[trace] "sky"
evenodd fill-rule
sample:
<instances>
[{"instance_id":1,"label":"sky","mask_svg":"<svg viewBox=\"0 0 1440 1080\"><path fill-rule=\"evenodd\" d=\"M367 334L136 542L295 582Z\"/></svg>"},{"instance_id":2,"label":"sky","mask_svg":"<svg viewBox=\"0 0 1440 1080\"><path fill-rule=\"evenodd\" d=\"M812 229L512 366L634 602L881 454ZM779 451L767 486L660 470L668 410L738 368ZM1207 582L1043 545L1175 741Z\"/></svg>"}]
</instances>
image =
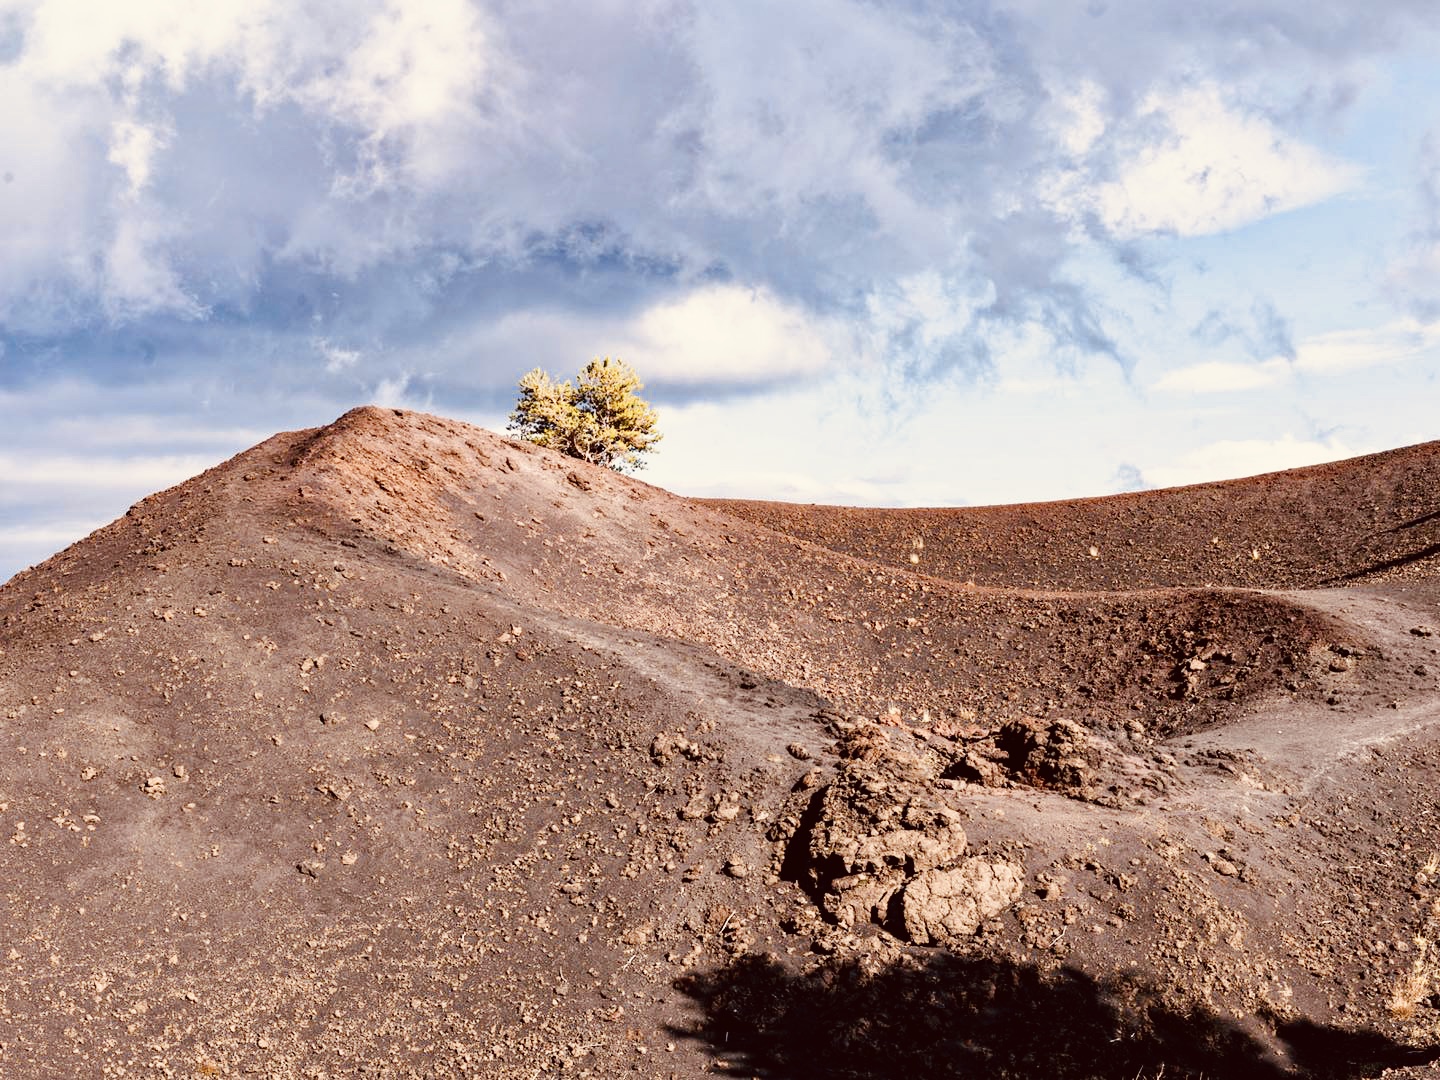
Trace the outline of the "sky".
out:
<instances>
[{"instance_id":1,"label":"sky","mask_svg":"<svg viewBox=\"0 0 1440 1080\"><path fill-rule=\"evenodd\" d=\"M282 430L319 425L364 402L425 410L503 430L519 376L537 365L565 377L596 356L619 356L639 370L665 436L641 478L680 493L869 505L972 505L1097 495L1255 474L1440 438L1440 7L1431 0L889 0L728 1L376 0L0 0L0 580L76 540L148 495Z\"/></svg>"}]
</instances>

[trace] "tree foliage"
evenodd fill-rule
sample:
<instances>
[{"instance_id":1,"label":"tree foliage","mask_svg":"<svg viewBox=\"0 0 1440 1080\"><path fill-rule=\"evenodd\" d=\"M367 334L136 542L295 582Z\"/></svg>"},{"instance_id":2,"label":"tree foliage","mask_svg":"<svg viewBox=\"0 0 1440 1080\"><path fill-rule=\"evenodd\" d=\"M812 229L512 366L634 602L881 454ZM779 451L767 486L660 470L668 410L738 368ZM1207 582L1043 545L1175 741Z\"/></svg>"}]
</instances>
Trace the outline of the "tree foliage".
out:
<instances>
[{"instance_id":1,"label":"tree foliage","mask_svg":"<svg viewBox=\"0 0 1440 1080\"><path fill-rule=\"evenodd\" d=\"M536 367L520 380L518 401L509 418L508 430L525 440L592 463L604 465L623 472L644 467L643 458L662 437L656 430L657 414L637 392L644 388L633 368L621 361L608 358L587 363L572 382L557 383L549 373Z\"/></svg>"}]
</instances>

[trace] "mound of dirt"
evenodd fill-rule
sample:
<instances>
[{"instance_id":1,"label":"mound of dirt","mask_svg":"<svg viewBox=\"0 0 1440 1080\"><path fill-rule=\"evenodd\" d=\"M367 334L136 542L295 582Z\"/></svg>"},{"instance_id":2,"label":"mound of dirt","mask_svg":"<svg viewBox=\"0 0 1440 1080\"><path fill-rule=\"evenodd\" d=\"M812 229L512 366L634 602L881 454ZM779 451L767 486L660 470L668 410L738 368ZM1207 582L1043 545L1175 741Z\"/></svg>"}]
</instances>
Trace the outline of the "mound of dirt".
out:
<instances>
[{"instance_id":1,"label":"mound of dirt","mask_svg":"<svg viewBox=\"0 0 1440 1080\"><path fill-rule=\"evenodd\" d=\"M861 511L695 502L450 420L366 407L318 430L282 434L166 493L0 588L0 974L0 1074L171 1076L695 1075L722 1070L801 1076L1032 1075L1042 1059L1053 1076L1359 1075L1424 1061L1440 1030L1440 878L1434 795L1440 780L1440 592L1431 573L1435 445L1253 481L1083 503L973 511ZM1048 1025L1035 1009L1047 1002L1070 1020Z\"/></svg>"}]
</instances>

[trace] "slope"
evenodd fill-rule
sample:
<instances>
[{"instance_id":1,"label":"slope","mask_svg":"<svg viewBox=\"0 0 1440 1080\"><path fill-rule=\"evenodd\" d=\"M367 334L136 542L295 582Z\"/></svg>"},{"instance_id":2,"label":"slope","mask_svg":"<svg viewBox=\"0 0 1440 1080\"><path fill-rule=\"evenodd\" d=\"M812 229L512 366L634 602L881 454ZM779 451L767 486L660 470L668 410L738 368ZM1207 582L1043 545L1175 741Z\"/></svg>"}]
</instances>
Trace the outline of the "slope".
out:
<instances>
[{"instance_id":1,"label":"slope","mask_svg":"<svg viewBox=\"0 0 1440 1080\"><path fill-rule=\"evenodd\" d=\"M1294 594L1196 586L1089 592L985 587L817 544L449 420L363 408L320 430L283 434L166 493L0 588L0 972L0 1070L36 1076L105 1075L693 1075L723 1067L797 1075L952 1075L957 1053L992 1075L1131 1076L1169 1064L1169 1075L1345 1075L1406 1057L1434 1021L1427 953L1388 945L1363 974L1334 950L1428 933L1433 829L1435 682L1430 593L1363 589ZM923 1001L1011 1001L1004 1023L954 1026L937 1038ZM854 1056L805 1056L815 1028L840 1021ZM1071 1017L1060 1024L1018 1006L1015 990ZM1031 556L1020 547L998 559L1017 574ZM1403 1023L1386 1012L1396 992L1409 1004ZM1094 1041L1119 1024L1125 1047Z\"/></svg>"},{"instance_id":2,"label":"slope","mask_svg":"<svg viewBox=\"0 0 1440 1080\"><path fill-rule=\"evenodd\" d=\"M907 567L913 553L927 574L986 585L1024 588L1113 589L1199 585L1280 589L1402 577L1433 577L1440 572L1440 441L1349 460L1225 482L1054 503L955 509L886 510L711 499L708 504L778 531L889 566Z\"/></svg>"}]
</instances>

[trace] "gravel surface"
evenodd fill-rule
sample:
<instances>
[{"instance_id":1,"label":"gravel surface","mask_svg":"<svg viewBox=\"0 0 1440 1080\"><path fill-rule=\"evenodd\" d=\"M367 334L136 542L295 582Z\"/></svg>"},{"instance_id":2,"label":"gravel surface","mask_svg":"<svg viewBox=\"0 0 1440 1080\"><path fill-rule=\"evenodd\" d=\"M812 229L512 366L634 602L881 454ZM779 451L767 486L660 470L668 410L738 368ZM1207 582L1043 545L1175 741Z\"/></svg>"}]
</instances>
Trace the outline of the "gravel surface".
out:
<instances>
[{"instance_id":1,"label":"gravel surface","mask_svg":"<svg viewBox=\"0 0 1440 1080\"><path fill-rule=\"evenodd\" d=\"M0 588L0 1077L782 1076L1331 1077L1428 1075L1440 1031L1440 444L1231 483L1068 503L979 509L892 511L691 500L436 416L365 407L322 429L282 434L169 491Z\"/></svg>"}]
</instances>

